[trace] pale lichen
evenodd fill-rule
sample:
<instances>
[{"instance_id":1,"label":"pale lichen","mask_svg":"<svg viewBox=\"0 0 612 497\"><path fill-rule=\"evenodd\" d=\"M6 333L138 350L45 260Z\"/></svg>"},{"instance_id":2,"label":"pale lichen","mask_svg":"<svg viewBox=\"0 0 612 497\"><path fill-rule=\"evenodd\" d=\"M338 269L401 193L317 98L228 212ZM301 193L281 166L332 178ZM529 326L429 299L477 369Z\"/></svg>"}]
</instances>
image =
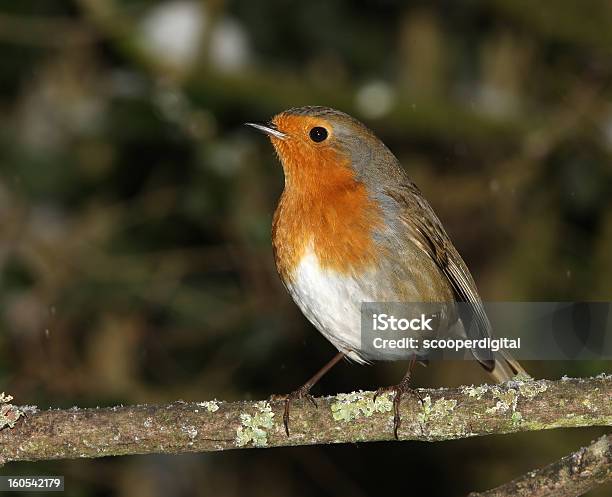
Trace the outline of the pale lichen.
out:
<instances>
[{"instance_id":1,"label":"pale lichen","mask_svg":"<svg viewBox=\"0 0 612 497\"><path fill-rule=\"evenodd\" d=\"M14 399L11 395L6 395L3 391L0 395L0 430L6 427L13 428L15 424L20 417L25 416L25 413L17 407L9 403Z\"/></svg>"},{"instance_id":2,"label":"pale lichen","mask_svg":"<svg viewBox=\"0 0 612 497\"><path fill-rule=\"evenodd\" d=\"M462 386L461 391L462 393L478 400L480 400L484 394L488 391L488 385L481 385L477 387L472 385L470 386Z\"/></svg>"},{"instance_id":3,"label":"pale lichen","mask_svg":"<svg viewBox=\"0 0 612 497\"><path fill-rule=\"evenodd\" d=\"M524 372L521 372L514 376L514 378L510 381L519 382L526 382L533 381L533 377L531 377L528 373Z\"/></svg>"},{"instance_id":4,"label":"pale lichen","mask_svg":"<svg viewBox=\"0 0 612 497\"><path fill-rule=\"evenodd\" d=\"M209 412L215 412L219 409L219 405L218 401L214 400L213 401L209 401L199 402L195 405L197 405L204 408Z\"/></svg>"},{"instance_id":5,"label":"pale lichen","mask_svg":"<svg viewBox=\"0 0 612 497\"><path fill-rule=\"evenodd\" d=\"M505 413L509 411L515 412L518 398L518 392L513 388L504 389L495 385L489 390L492 392L494 399L498 399L495 406L487 409L486 412L490 414L497 413Z\"/></svg>"},{"instance_id":6,"label":"pale lichen","mask_svg":"<svg viewBox=\"0 0 612 497\"><path fill-rule=\"evenodd\" d=\"M598 409L598 407L592 404L591 400L588 398L587 398L583 400L582 403L586 408L590 410L597 411Z\"/></svg>"},{"instance_id":7,"label":"pale lichen","mask_svg":"<svg viewBox=\"0 0 612 497\"><path fill-rule=\"evenodd\" d=\"M333 419L337 421L343 421L347 422L362 417L368 417L376 412L381 413L390 412L393 407L393 402L389 398L389 394L385 393L378 395L374 401L372 394L360 391L349 393L341 393L336 396L336 402L331 404L331 410Z\"/></svg>"},{"instance_id":8,"label":"pale lichen","mask_svg":"<svg viewBox=\"0 0 612 497\"><path fill-rule=\"evenodd\" d=\"M522 413L516 409L518 401L521 396L530 400L548 389L548 382L545 380L536 380L525 374L520 374L502 386L494 386L489 389L493 396L494 400L498 400L493 407L486 409L486 413L491 414L500 414L511 413L511 421L515 424L520 424L525 422Z\"/></svg>"},{"instance_id":9,"label":"pale lichen","mask_svg":"<svg viewBox=\"0 0 612 497\"><path fill-rule=\"evenodd\" d=\"M590 449L593 456L598 459L604 458L609 451L611 447L607 436L604 435L598 439L595 443L590 446Z\"/></svg>"},{"instance_id":10,"label":"pale lichen","mask_svg":"<svg viewBox=\"0 0 612 497\"><path fill-rule=\"evenodd\" d=\"M268 436L266 429L273 428L273 420L274 414L268 401L262 401L255 404L257 412L253 415L246 413L240 413L241 426L237 428L235 442L238 447L243 447L250 443L256 447L263 447L267 446Z\"/></svg>"},{"instance_id":11,"label":"pale lichen","mask_svg":"<svg viewBox=\"0 0 612 497\"><path fill-rule=\"evenodd\" d=\"M431 397L428 394L422 401L422 412L419 413L417 417L421 423L425 423L431 421L436 421L445 417L451 413L457 405L457 401L453 399L446 399L443 397L432 403Z\"/></svg>"},{"instance_id":12,"label":"pale lichen","mask_svg":"<svg viewBox=\"0 0 612 497\"><path fill-rule=\"evenodd\" d=\"M181 430L188 435L190 439L194 439L198 434L198 429L194 426L183 426L182 425Z\"/></svg>"},{"instance_id":13,"label":"pale lichen","mask_svg":"<svg viewBox=\"0 0 612 497\"><path fill-rule=\"evenodd\" d=\"M535 380L526 374L519 374L505 384L505 386L494 386L490 388L493 398L497 400L496 404L492 407L486 409L486 413L491 414L497 413L502 414L509 412L511 413L511 420L513 424L521 424L525 422L522 413L516 409L518 401L521 396L530 400L548 389L548 382L545 380Z\"/></svg>"},{"instance_id":14,"label":"pale lichen","mask_svg":"<svg viewBox=\"0 0 612 497\"><path fill-rule=\"evenodd\" d=\"M548 383L544 380L536 380L530 379L526 381L514 381L515 385L518 389L519 393L526 398L531 400L541 393L548 389Z\"/></svg>"}]
</instances>

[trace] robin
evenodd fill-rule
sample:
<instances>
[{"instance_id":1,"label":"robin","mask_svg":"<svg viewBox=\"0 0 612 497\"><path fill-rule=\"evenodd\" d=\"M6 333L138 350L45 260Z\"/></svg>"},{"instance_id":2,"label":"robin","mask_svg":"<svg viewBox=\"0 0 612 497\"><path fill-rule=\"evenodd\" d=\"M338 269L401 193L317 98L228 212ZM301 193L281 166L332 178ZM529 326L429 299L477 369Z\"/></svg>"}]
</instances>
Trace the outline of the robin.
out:
<instances>
[{"instance_id":1,"label":"robin","mask_svg":"<svg viewBox=\"0 0 612 497\"><path fill-rule=\"evenodd\" d=\"M464 327L463 336L491 337L491 327L471 274L430 205L385 144L361 122L341 111L319 106L307 106L283 111L266 124L246 123L269 136L284 170L285 187L273 218L272 241L277 270L292 298L307 318L340 352L299 389L285 397L284 425L288 436L289 409L292 400L306 398L315 403L309 391L332 367L344 358L363 364L374 360L361 346L361 302L466 302L473 307L476 326ZM503 350L490 356L473 349L474 358L498 381L505 381L525 370ZM379 390L394 391L394 435L401 424L399 405L402 395L409 391L410 374L419 357L412 357L407 373L398 385Z\"/></svg>"}]
</instances>

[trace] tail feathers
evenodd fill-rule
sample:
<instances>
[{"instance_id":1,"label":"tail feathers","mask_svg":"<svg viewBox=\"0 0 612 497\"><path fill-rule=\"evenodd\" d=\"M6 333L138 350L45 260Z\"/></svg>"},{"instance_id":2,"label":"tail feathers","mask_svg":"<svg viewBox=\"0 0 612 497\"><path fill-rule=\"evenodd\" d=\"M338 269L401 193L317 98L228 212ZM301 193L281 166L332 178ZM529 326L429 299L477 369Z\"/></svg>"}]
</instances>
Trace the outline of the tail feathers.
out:
<instances>
[{"instance_id":1,"label":"tail feathers","mask_svg":"<svg viewBox=\"0 0 612 497\"><path fill-rule=\"evenodd\" d=\"M495 352L495 359L491 369L483 365L486 368L497 383L508 381L518 374L522 374L527 375L526 371L523 368L510 354L504 351Z\"/></svg>"}]
</instances>

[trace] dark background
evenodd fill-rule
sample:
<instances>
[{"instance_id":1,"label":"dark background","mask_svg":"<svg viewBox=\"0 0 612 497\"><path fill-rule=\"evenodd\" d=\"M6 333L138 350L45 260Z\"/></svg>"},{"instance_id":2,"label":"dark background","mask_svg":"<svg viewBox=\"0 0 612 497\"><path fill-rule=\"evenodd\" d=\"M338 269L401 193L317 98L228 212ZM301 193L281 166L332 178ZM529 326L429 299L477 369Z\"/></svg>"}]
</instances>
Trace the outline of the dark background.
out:
<instances>
[{"instance_id":1,"label":"dark background","mask_svg":"<svg viewBox=\"0 0 612 497\"><path fill-rule=\"evenodd\" d=\"M20 0L0 6L0 387L19 402L43 408L218 399L259 399L295 389L336 352L306 321L285 292L275 272L270 243L271 216L282 187L282 173L268 141L241 123L266 119L288 107L311 104L335 106L365 121L393 150L435 208L470 267L485 300L612 300L612 3L605 1L470 0L461 2L285 1ZM386 494L452 496L497 485L586 444L605 430L586 428L438 443L392 443L243 451L197 455L132 457L6 465L2 474L65 474L67 495L183 496L378 495ZM314 391L328 393L393 384L401 378L406 364L381 364L369 367L341 364ZM480 383L489 379L472 363L446 363L416 370L414 385L437 386ZM536 377L587 376L610 370L609 362L535 362L525 366ZM609 495L609 488L590 495Z\"/></svg>"}]
</instances>

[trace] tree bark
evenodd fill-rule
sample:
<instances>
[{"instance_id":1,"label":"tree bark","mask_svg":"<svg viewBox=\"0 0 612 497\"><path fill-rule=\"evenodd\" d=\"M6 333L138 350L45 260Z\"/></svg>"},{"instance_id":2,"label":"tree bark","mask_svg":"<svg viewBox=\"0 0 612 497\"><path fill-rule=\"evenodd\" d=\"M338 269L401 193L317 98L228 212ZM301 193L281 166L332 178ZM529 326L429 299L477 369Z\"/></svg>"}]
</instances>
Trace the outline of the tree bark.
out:
<instances>
[{"instance_id":1,"label":"tree bark","mask_svg":"<svg viewBox=\"0 0 612 497\"><path fill-rule=\"evenodd\" d=\"M582 495L597 486L612 480L612 434L602 437L587 447L579 450L546 467L531 471L524 475L510 482L491 490L479 493L471 493L469 497L573 497Z\"/></svg>"},{"instance_id":2,"label":"tree bark","mask_svg":"<svg viewBox=\"0 0 612 497\"><path fill-rule=\"evenodd\" d=\"M21 408L4 404L3 410L21 409L26 415L16 420L13 412L13 428L5 427L0 433L0 464L12 461L92 457L115 455L215 451L247 447L270 447L393 440L392 398L383 393L374 403L372 392L356 392L317 399L318 408L306 401L296 401L291 406L290 437L286 436L282 421L283 401L235 402L214 401L197 403L178 402L160 406L138 405L134 406L40 411L34 408ZM401 403L402 423L398 434L400 440L436 441L486 435L567 427L612 426L612 376L601 375L595 378L579 379L510 381L504 384L434 390L420 389L415 396L405 396Z\"/></svg>"}]
</instances>

